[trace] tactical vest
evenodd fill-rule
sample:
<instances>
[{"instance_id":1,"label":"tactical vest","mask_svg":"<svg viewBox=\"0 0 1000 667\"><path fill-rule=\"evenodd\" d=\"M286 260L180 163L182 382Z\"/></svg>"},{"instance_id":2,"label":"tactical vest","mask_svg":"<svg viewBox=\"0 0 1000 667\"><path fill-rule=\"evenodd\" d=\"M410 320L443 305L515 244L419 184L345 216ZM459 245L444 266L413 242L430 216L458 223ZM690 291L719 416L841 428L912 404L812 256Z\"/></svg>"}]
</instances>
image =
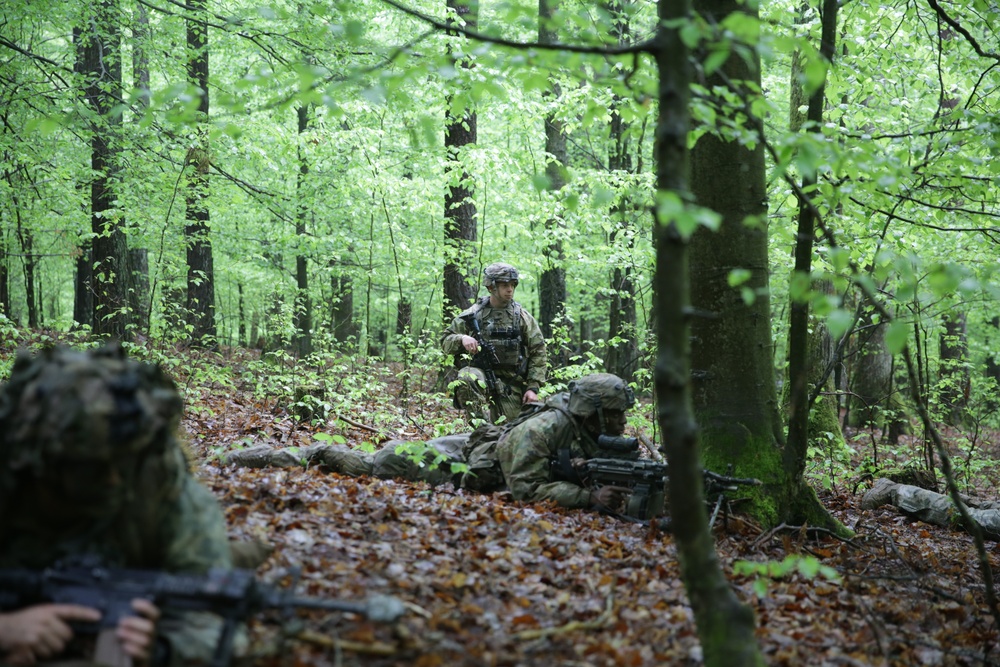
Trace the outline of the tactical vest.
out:
<instances>
[{"instance_id":1,"label":"tactical vest","mask_svg":"<svg viewBox=\"0 0 1000 667\"><path fill-rule=\"evenodd\" d=\"M471 309L479 323L484 340L493 344L500 364L493 369L509 375L525 376L527 370L526 348L522 335L522 308L515 300L508 309L495 309L489 306L489 297L487 296L476 302Z\"/></svg>"}]
</instances>

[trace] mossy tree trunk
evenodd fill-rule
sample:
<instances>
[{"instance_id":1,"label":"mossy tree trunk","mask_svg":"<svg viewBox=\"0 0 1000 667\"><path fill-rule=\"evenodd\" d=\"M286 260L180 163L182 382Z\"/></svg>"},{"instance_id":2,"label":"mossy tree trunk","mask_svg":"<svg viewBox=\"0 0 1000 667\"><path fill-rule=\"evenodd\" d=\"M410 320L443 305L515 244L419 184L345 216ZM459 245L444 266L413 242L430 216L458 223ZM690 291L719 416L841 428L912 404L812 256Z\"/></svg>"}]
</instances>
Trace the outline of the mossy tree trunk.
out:
<instances>
[{"instance_id":1,"label":"mossy tree trunk","mask_svg":"<svg viewBox=\"0 0 1000 667\"><path fill-rule=\"evenodd\" d=\"M664 451L671 467L669 494L673 527L684 584L693 610L706 664L710 667L739 667L765 664L756 643L752 610L737 599L721 569L708 523L699 468L698 431L691 405L688 249L688 241L674 218L666 217L663 206L654 208L654 240L656 255L654 288L658 343L654 377L658 400L657 410ZM678 29L668 27L690 17L690 0L661 0L658 8L660 21L655 51L659 72L659 116L656 131L657 200L683 202L689 201L687 140L689 129L690 74L689 55Z\"/></svg>"},{"instance_id":2,"label":"mossy tree trunk","mask_svg":"<svg viewBox=\"0 0 1000 667\"><path fill-rule=\"evenodd\" d=\"M695 411L701 430L705 463L711 469L722 472L732 463L734 476L759 478L765 485L752 492L751 513L768 526L787 521L840 529L801 479L805 451L786 452L774 375L770 316L764 146L731 140L720 133L706 133L692 149L692 190L698 203L719 213L722 219L719 231L698 230L691 242L692 354ZM750 100L760 85L760 64L733 54L718 73L705 80L706 88L738 86L741 98ZM697 4L712 24L720 23L733 11L748 11L737 0L702 0ZM738 291L729 284L730 273L738 269L745 278ZM736 115L718 98L719 115Z\"/></svg>"}]
</instances>

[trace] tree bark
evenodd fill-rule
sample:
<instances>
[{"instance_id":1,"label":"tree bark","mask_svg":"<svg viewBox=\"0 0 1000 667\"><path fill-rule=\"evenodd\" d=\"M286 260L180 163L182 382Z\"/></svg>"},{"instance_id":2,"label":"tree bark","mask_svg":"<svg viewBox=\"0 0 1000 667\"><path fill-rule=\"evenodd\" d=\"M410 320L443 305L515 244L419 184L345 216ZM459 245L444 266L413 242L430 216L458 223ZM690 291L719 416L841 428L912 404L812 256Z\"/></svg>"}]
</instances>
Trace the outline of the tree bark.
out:
<instances>
[{"instance_id":1,"label":"tree bark","mask_svg":"<svg viewBox=\"0 0 1000 667\"><path fill-rule=\"evenodd\" d=\"M208 175L211 163L208 135L204 128L199 128L196 144L189 149L186 166L190 173L187 184L185 237L187 242L187 280L186 309L192 337L197 344L213 348L216 344L214 266L211 238L210 215L208 207L209 185ZM209 58L207 26L190 18L186 21L188 54L187 73L189 81L200 89L200 100L197 116L198 125L207 121L209 114ZM190 5L196 15L205 15L206 0L191 0Z\"/></svg>"},{"instance_id":2,"label":"tree bark","mask_svg":"<svg viewBox=\"0 0 1000 667\"><path fill-rule=\"evenodd\" d=\"M940 400L945 419L950 425L959 426L963 421L971 387L971 380L968 365L968 342L966 328L966 314L962 312L950 312L943 316L943 328L939 340L939 351L941 390Z\"/></svg>"},{"instance_id":3,"label":"tree bark","mask_svg":"<svg viewBox=\"0 0 1000 667\"><path fill-rule=\"evenodd\" d=\"M92 127L91 146L91 230L94 236L91 242L93 307L93 332L97 335L123 340L128 336L129 314L127 299L129 278L127 241L124 232L124 215L115 208L114 183L120 168L120 147L118 142L122 120L120 114L114 111L121 98L122 86L120 22L121 16L117 0L103 0L96 5L92 29L82 33L84 58L83 68L87 76L86 98L98 118Z\"/></svg>"},{"instance_id":4,"label":"tree bark","mask_svg":"<svg viewBox=\"0 0 1000 667\"><path fill-rule=\"evenodd\" d=\"M565 231L565 222L558 211L545 221L545 241L542 246L543 266L539 286L539 324L544 337L551 340L560 326L565 324L565 307L567 294L565 268L565 258L562 241ZM557 202L566 183L566 171L568 159L564 124L553 111L544 118L545 144L545 171L548 183L548 192ZM552 24L552 19L560 6L560 0L539 0L538 6L539 22L538 39L541 44L552 44L558 42L558 35ZM568 363L569 351L563 342L557 341L549 350L549 362L554 367L562 367ZM551 100L558 101L561 95L560 85L554 81L545 96Z\"/></svg>"},{"instance_id":5,"label":"tree bark","mask_svg":"<svg viewBox=\"0 0 1000 667\"><path fill-rule=\"evenodd\" d=\"M633 380L638 363L639 351L636 314L635 287L632 277L632 266L617 264L612 267L610 289L608 347L604 364L607 372L615 374L629 382ZM621 102L620 97L614 95L610 125L610 151L608 165L610 173L620 172L627 177L635 173L629 139L629 124L624 121L616 108ZM624 194L620 201L612 210L612 219L616 221L609 238L609 245L613 248L619 244L625 244L625 254L631 256L635 235L632 229L632 216L634 205ZM626 12L622 11L625 6L631 4L631 0L612 0L608 4L609 13L617 18L614 23L618 45L626 45L632 42L631 31Z\"/></svg>"},{"instance_id":6,"label":"tree bark","mask_svg":"<svg viewBox=\"0 0 1000 667\"><path fill-rule=\"evenodd\" d=\"M446 114L445 138L446 160L445 172L448 183L444 206L444 248L445 256L443 286L444 290L443 322L450 322L457 312L469 307L477 291L476 282L477 275L472 269L477 233L477 210L474 200L473 179L463 166L463 148L477 143L477 114L472 110L464 109L460 116L454 116L450 102ZM454 11L467 28L476 29L478 18L476 4L454 0L447 0L447 8ZM462 59L461 67L470 67L468 60Z\"/></svg>"},{"instance_id":7,"label":"tree bark","mask_svg":"<svg viewBox=\"0 0 1000 667\"><path fill-rule=\"evenodd\" d=\"M669 494L673 532L677 543L682 576L695 619L707 667L764 665L756 643L752 610L739 602L722 572L709 528L703 497L697 427L691 405L689 304L688 243L674 220L664 218L659 206L654 208L654 240L656 255L654 294L657 312L658 349L654 377L658 400L657 410L664 451L671 467ZM688 200L688 159L687 142L689 127L690 74L689 55L678 28L665 27L690 18L690 0L662 0L659 5L658 47L655 53L659 71L659 117L656 134L657 197L676 196L683 202Z\"/></svg>"},{"instance_id":8,"label":"tree bark","mask_svg":"<svg viewBox=\"0 0 1000 667\"><path fill-rule=\"evenodd\" d=\"M330 326L336 340L340 343L345 343L357 337L357 330L353 318L354 303L353 296L353 280L346 272L339 274L331 274Z\"/></svg>"},{"instance_id":9,"label":"tree bark","mask_svg":"<svg viewBox=\"0 0 1000 667\"><path fill-rule=\"evenodd\" d=\"M296 333L295 348L298 355L303 358L312 352L312 313L311 300L309 295L308 258L305 253L303 241L307 234L309 208L306 203L305 190L306 180L309 173L309 166L303 145L310 120L310 109L307 104L297 108L298 133L299 137L298 149L299 171L296 187L299 204L296 219L296 234L300 241L296 256L296 296L294 304L294 325Z\"/></svg>"},{"instance_id":10,"label":"tree bark","mask_svg":"<svg viewBox=\"0 0 1000 667\"><path fill-rule=\"evenodd\" d=\"M794 287L791 296L789 338L789 371L790 395L788 440L784 452L783 463L791 493L798 496L806 494L804 477L809 441L809 420L812 407L810 377L816 377L810 366L809 298L814 287L811 283L811 261L814 250L815 220L812 202L800 200L795 250L795 264L791 282L802 286L804 294L796 294ZM835 51L837 19L837 0L824 0L822 8L822 29L820 53L831 64ZM825 83L810 96L807 111L808 132L819 132L822 125L825 100ZM814 192L818 180L815 172L802 176L802 191L808 195ZM835 526L837 522L830 516L822 522L828 526Z\"/></svg>"}]
</instances>

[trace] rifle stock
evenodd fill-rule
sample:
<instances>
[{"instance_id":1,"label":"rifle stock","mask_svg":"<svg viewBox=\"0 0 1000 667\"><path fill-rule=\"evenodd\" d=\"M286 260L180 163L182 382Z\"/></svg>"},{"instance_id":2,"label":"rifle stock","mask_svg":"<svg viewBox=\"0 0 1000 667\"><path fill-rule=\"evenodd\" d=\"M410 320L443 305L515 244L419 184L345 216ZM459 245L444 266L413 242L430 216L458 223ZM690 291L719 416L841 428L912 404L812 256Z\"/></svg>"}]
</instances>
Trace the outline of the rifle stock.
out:
<instances>
[{"instance_id":1,"label":"rifle stock","mask_svg":"<svg viewBox=\"0 0 1000 667\"><path fill-rule=\"evenodd\" d=\"M101 634L103 630L114 629L122 617L133 613L131 603L134 598L146 598L163 610L211 612L221 617L224 623L212 663L216 667L228 665L237 624L266 609L310 608L343 611L360 614L376 622L392 622L402 615L404 608L398 599L387 596L372 596L361 602L294 597L291 590L281 589L258 582L252 571L213 569L204 575L167 573L157 571L110 568L97 564L56 565L43 570L23 569L0 569L0 612L47 603L72 603L97 609L102 615L99 622L73 624L74 631L84 634Z\"/></svg>"}]
</instances>

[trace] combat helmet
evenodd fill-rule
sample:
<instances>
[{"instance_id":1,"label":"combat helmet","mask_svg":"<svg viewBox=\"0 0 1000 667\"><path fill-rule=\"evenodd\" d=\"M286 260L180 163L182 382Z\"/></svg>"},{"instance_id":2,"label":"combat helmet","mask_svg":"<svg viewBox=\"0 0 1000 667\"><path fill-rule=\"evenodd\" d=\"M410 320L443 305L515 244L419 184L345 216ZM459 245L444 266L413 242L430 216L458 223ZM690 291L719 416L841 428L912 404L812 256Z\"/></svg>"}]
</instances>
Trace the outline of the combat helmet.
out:
<instances>
[{"instance_id":1,"label":"combat helmet","mask_svg":"<svg viewBox=\"0 0 1000 667\"><path fill-rule=\"evenodd\" d=\"M573 415L584 419L595 413L600 413L605 409L625 411L631 408L635 403L635 398L632 390L621 378L613 374L599 373L586 376L570 382L568 387L569 391L568 409Z\"/></svg>"},{"instance_id":2,"label":"combat helmet","mask_svg":"<svg viewBox=\"0 0 1000 667\"><path fill-rule=\"evenodd\" d=\"M488 288L492 287L498 282L512 282L516 284L519 279L518 271L511 265L506 263L498 262L489 265L483 270L484 276L483 284Z\"/></svg>"},{"instance_id":3,"label":"combat helmet","mask_svg":"<svg viewBox=\"0 0 1000 667\"><path fill-rule=\"evenodd\" d=\"M180 418L182 403L174 384L158 366L127 359L120 345L112 344L98 349L82 352L59 347L44 350L36 356L21 352L15 361L9 381L0 388L0 483L11 476L30 472L39 477L50 463L114 461L154 448L162 452L168 443L174 443L174 432Z\"/></svg>"}]
</instances>

